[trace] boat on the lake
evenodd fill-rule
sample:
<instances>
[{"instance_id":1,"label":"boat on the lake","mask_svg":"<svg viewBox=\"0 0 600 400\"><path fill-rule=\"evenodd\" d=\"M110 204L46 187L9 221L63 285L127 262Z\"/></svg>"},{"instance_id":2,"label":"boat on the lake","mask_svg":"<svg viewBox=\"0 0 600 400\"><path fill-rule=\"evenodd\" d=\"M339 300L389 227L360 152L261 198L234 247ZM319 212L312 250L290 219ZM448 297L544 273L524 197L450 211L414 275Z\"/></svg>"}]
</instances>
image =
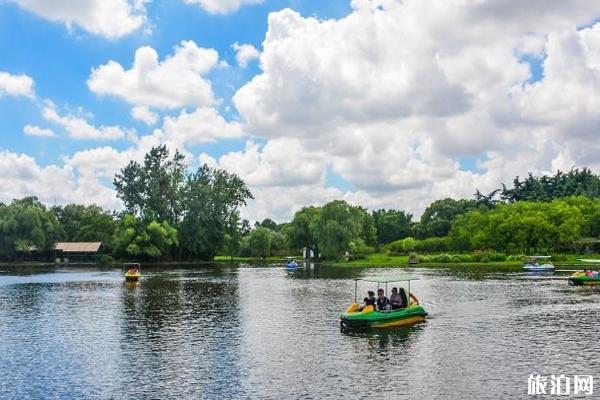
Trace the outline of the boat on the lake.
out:
<instances>
[{"instance_id":1,"label":"boat on the lake","mask_svg":"<svg viewBox=\"0 0 600 400\"><path fill-rule=\"evenodd\" d=\"M299 266L298 264L293 257L286 257L286 266L289 268L296 268Z\"/></svg>"},{"instance_id":2,"label":"boat on the lake","mask_svg":"<svg viewBox=\"0 0 600 400\"><path fill-rule=\"evenodd\" d=\"M340 325L343 330L350 329L381 328L401 327L423 322L428 314L420 304L416 296L410 292L410 282L419 278L411 276L395 276L391 277L375 277L371 278L355 279L355 300L341 316L340 321ZM357 301L357 289L358 281L364 281L373 283L377 283L378 290L383 283L385 286L385 292L387 296L387 284L394 282L408 282L408 295L406 300L407 306L399 309L379 311L375 309L373 305L367 305L361 308Z\"/></svg>"},{"instance_id":3,"label":"boat on the lake","mask_svg":"<svg viewBox=\"0 0 600 400\"><path fill-rule=\"evenodd\" d=\"M600 273L596 270L591 270L585 269L582 271L578 271L569 277L568 282L571 285L581 286L584 285L586 286L591 285L600 285ZM598 268L600 265L600 260L594 259L579 259L578 261L585 263L594 264Z\"/></svg>"},{"instance_id":4,"label":"boat on the lake","mask_svg":"<svg viewBox=\"0 0 600 400\"><path fill-rule=\"evenodd\" d=\"M546 256L537 255L533 256L527 256L524 261L523 270L527 272L554 272L555 267L549 260L552 256Z\"/></svg>"},{"instance_id":5,"label":"boat on the lake","mask_svg":"<svg viewBox=\"0 0 600 400\"><path fill-rule=\"evenodd\" d=\"M142 276L141 273L141 267L139 263L131 263L125 265L127 269L127 271L125 274L125 280L128 282L135 282L139 280Z\"/></svg>"}]
</instances>

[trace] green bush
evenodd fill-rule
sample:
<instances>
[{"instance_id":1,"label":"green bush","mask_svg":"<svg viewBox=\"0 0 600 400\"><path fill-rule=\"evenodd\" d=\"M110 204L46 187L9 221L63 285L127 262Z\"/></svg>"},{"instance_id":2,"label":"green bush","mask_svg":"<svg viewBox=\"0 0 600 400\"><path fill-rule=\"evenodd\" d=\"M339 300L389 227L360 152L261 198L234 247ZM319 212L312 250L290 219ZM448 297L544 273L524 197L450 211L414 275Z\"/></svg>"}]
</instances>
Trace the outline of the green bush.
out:
<instances>
[{"instance_id":1,"label":"green bush","mask_svg":"<svg viewBox=\"0 0 600 400\"><path fill-rule=\"evenodd\" d=\"M375 253L374 247L366 245L362 239L357 239L350 242L348 248L349 255L348 260L366 259L368 255Z\"/></svg>"},{"instance_id":2,"label":"green bush","mask_svg":"<svg viewBox=\"0 0 600 400\"><path fill-rule=\"evenodd\" d=\"M111 255L102 254L99 259L99 264L103 266L107 266L112 264L116 261L115 260Z\"/></svg>"},{"instance_id":3,"label":"green bush","mask_svg":"<svg viewBox=\"0 0 600 400\"><path fill-rule=\"evenodd\" d=\"M435 237L418 240L411 237L395 241L386 246L389 255L405 255L412 252L425 253L438 253L448 251L449 247L449 241L447 237Z\"/></svg>"}]
</instances>

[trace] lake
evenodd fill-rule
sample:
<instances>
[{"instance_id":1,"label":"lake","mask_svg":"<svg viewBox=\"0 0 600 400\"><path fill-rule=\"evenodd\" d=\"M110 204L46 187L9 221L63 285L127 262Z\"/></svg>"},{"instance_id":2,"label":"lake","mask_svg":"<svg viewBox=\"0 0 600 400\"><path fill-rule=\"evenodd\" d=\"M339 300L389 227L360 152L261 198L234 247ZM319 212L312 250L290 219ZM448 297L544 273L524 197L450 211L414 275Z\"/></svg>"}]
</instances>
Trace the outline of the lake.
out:
<instances>
[{"instance_id":1,"label":"lake","mask_svg":"<svg viewBox=\"0 0 600 400\"><path fill-rule=\"evenodd\" d=\"M489 267L444 269L380 269L309 266L292 271L281 266L219 264L177 269L143 268L144 279L136 285L125 285L122 271L84 268L35 270L0 267L0 398L171 398L276 399L367 398L448 399L527 398L529 374L593 375L600 380L599 344L600 289L567 286L566 275L529 276L514 270L497 270ZM371 332L342 333L339 328L339 314L354 300L354 278L406 272L421 278L410 286L430 315L427 322L413 327ZM359 298L374 285L359 283Z\"/></svg>"}]
</instances>

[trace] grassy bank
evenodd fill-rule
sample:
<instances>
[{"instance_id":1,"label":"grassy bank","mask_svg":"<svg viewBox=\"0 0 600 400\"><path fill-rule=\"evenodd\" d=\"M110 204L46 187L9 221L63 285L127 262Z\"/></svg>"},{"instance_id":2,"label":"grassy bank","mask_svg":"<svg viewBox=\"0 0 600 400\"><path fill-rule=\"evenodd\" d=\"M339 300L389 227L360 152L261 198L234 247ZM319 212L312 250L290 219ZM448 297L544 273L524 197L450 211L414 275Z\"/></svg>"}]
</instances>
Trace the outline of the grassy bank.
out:
<instances>
[{"instance_id":1,"label":"grassy bank","mask_svg":"<svg viewBox=\"0 0 600 400\"><path fill-rule=\"evenodd\" d=\"M357 266L380 267L406 267L408 264L408 256L393 256L383 253L374 253L363 259L348 261L338 261L324 262L322 264L340 266ZM523 265L523 261L519 256L517 259L498 261L457 262L453 261L449 262L422 262L412 265L422 267L449 267L472 266L482 265L512 266L518 267ZM581 265L582 263L577 260L583 258L594 259L600 259L600 255L594 254L588 255L569 254L565 255L561 255L559 261L551 260L557 266Z\"/></svg>"}]
</instances>

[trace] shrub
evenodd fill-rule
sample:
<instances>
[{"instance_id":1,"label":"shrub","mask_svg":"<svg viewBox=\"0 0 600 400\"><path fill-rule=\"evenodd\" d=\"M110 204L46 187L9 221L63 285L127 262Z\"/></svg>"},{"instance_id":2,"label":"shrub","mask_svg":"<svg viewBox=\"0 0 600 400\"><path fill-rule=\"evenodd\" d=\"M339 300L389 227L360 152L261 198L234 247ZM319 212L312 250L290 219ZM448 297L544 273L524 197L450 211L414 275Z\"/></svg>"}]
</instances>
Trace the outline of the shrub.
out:
<instances>
[{"instance_id":1,"label":"shrub","mask_svg":"<svg viewBox=\"0 0 600 400\"><path fill-rule=\"evenodd\" d=\"M99 259L99 264L103 266L107 266L112 264L116 261L115 260L111 255L102 254Z\"/></svg>"},{"instance_id":2,"label":"shrub","mask_svg":"<svg viewBox=\"0 0 600 400\"><path fill-rule=\"evenodd\" d=\"M349 245L348 250L350 254L348 258L349 260L364 259L369 255L374 253L375 251L374 247L366 245L362 239L357 239L350 242Z\"/></svg>"}]
</instances>

